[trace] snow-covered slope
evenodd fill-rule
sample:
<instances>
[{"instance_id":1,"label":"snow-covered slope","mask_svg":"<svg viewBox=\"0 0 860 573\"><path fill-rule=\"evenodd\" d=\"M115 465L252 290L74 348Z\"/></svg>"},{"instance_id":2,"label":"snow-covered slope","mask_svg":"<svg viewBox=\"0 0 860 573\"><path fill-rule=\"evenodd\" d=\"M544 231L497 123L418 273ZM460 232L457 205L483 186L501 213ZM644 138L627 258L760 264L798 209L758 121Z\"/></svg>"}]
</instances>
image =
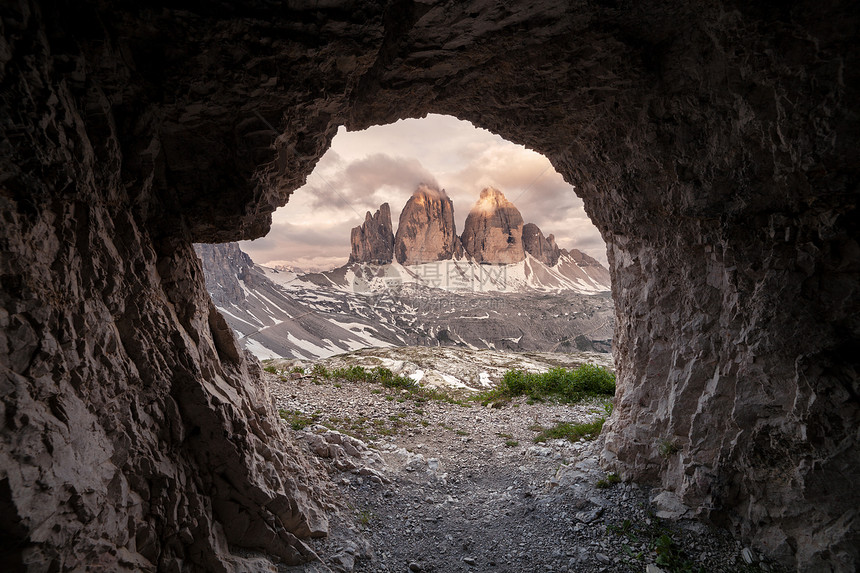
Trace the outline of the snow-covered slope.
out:
<instances>
[{"instance_id":1,"label":"snow-covered slope","mask_svg":"<svg viewBox=\"0 0 860 573\"><path fill-rule=\"evenodd\" d=\"M234 245L199 245L198 251L204 264L207 286L215 303L244 346L261 359L279 357L305 359L325 357L366 347L415 346L459 346L471 349L564 351L577 350L610 350L613 314L611 299L605 289L586 274L574 280L569 272L560 272L562 265L576 265L575 261L562 261L550 269L530 256L520 263L501 267L460 261L409 266L394 264L380 266L352 264L328 272L303 275L256 265Z\"/></svg>"},{"instance_id":2,"label":"snow-covered slope","mask_svg":"<svg viewBox=\"0 0 860 573\"><path fill-rule=\"evenodd\" d=\"M524 261L503 265L480 264L464 259L440 261L406 266L395 262L384 265L377 265L352 263L331 271L291 277L291 281L359 293L372 293L403 286L436 288L448 291L482 293L571 292L581 294L606 293L611 289L608 270L593 261L577 261L574 254L563 254L552 268L545 265L527 252Z\"/></svg>"}]
</instances>

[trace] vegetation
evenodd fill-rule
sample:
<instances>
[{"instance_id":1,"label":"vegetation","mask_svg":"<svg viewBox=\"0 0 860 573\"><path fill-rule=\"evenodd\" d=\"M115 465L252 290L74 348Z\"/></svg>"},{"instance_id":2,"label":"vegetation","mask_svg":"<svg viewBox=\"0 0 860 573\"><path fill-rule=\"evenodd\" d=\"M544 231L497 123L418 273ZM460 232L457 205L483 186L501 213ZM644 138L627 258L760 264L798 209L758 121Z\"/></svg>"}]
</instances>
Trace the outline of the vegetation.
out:
<instances>
[{"instance_id":1,"label":"vegetation","mask_svg":"<svg viewBox=\"0 0 860 573\"><path fill-rule=\"evenodd\" d=\"M605 418L601 418L595 421L581 424L573 424L566 422L562 422L549 429L543 429L534 439L535 442L544 442L550 439L567 439L573 442L583 438L590 440L596 439L602 429Z\"/></svg>"},{"instance_id":2,"label":"vegetation","mask_svg":"<svg viewBox=\"0 0 860 573\"><path fill-rule=\"evenodd\" d=\"M679 451L677 444L670 440L666 439L662 439L658 446L658 452L662 457L667 458Z\"/></svg>"},{"instance_id":3,"label":"vegetation","mask_svg":"<svg viewBox=\"0 0 860 573\"><path fill-rule=\"evenodd\" d=\"M601 479L596 482L596 487L603 489L608 488L616 484L621 482L621 478L615 473L609 473L605 479Z\"/></svg>"},{"instance_id":4,"label":"vegetation","mask_svg":"<svg viewBox=\"0 0 860 573\"><path fill-rule=\"evenodd\" d=\"M287 410L281 409L279 412L281 418L288 422L293 430L301 430L310 425L317 423L319 419L319 415L315 414L309 415L305 414L298 410Z\"/></svg>"},{"instance_id":5,"label":"vegetation","mask_svg":"<svg viewBox=\"0 0 860 573\"><path fill-rule=\"evenodd\" d=\"M388 394L384 398L389 401L397 400L400 404L408 399L412 399L419 403L431 400L439 400L468 407L471 405L449 393L433 388L425 387L409 377L394 374L390 369L378 366L370 369L358 365L338 368L330 370L321 364L315 364L310 373L314 383L320 384L324 381L336 380L334 386L338 388L342 387L340 381L371 383L379 384L388 389L403 391L402 396ZM373 393L382 393L378 390L372 390Z\"/></svg>"},{"instance_id":6,"label":"vegetation","mask_svg":"<svg viewBox=\"0 0 860 573\"><path fill-rule=\"evenodd\" d=\"M615 375L605 368L589 364L584 364L573 370L558 367L544 373L532 373L516 369L507 371L497 387L479 394L474 398L484 405L494 402L505 401L517 396L528 396L529 401L540 401L551 399L566 403L578 402L589 397L602 397L615 395Z\"/></svg>"},{"instance_id":7,"label":"vegetation","mask_svg":"<svg viewBox=\"0 0 860 573\"><path fill-rule=\"evenodd\" d=\"M620 524L608 524L607 533L613 533L627 538L630 543L624 545L626 565L636 568L637 562L640 568L644 562L653 562L667 572L676 573L702 573L706 571L704 567L696 565L695 561L688 558L672 537L672 532L652 515L647 521L634 523L627 519Z\"/></svg>"}]
</instances>

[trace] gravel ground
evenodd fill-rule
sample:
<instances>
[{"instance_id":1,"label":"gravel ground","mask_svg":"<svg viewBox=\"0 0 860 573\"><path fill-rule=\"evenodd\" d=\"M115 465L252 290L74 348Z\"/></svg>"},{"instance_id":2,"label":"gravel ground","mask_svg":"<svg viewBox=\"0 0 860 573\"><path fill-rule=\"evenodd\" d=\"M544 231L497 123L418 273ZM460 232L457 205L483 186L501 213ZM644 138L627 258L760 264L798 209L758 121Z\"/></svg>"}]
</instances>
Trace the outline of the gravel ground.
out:
<instances>
[{"instance_id":1,"label":"gravel ground","mask_svg":"<svg viewBox=\"0 0 860 573\"><path fill-rule=\"evenodd\" d=\"M338 380L314 382L309 377L267 375L278 408L291 412L295 428L296 438L329 473L336 488L330 536L310 542L324 563L284 571L429 572L646 572L692 571L696 572L781 571L732 538L728 532L676 517L663 503L652 503L650 490L633 483L611 483L597 464L602 440L571 442L564 439L535 444L538 427L551 427L560 422L587 422L606 415L600 401L573 405L531 403L519 398L501 408L484 407L474 402L467 406L434 400L419 403L402 390L390 390L376 384Z\"/></svg>"}]
</instances>

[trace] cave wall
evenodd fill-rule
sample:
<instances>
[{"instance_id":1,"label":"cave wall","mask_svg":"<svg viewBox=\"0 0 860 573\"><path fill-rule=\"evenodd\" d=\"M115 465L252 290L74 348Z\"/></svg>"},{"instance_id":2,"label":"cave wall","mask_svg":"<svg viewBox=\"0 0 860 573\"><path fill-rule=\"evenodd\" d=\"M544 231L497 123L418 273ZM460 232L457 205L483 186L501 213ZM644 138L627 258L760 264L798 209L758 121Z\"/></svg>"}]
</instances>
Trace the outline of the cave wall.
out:
<instances>
[{"instance_id":1,"label":"cave wall","mask_svg":"<svg viewBox=\"0 0 860 573\"><path fill-rule=\"evenodd\" d=\"M3 11L3 42L0 46L0 91L3 95L0 179L0 327L0 569L7 571L264 571L258 552L294 564L314 557L302 538L324 534L328 529L323 480L288 439L261 379L257 361L244 355L205 289L201 264L190 245L195 229L188 198L176 195L156 132L145 125L157 120L158 110L139 100L123 101L122 94L135 89L119 47L111 46L95 16L24 4L20 12ZM82 27L84 19L100 45L84 51L86 41L61 30L65 16ZM246 217L240 212L228 215L240 228Z\"/></svg>"},{"instance_id":2,"label":"cave wall","mask_svg":"<svg viewBox=\"0 0 860 573\"><path fill-rule=\"evenodd\" d=\"M321 482L282 435L255 368L241 353L205 293L201 271L189 243L255 238L267 232L271 211L302 183L341 123L353 129L433 112L455 115L544 153L576 189L607 243L617 315L615 342L619 385L615 413L607 425L604 463L629 478L674 492L698 516L728 525L761 550L803 570L853 570L857 555L858 379L860 253L857 208L857 15L849 2L798 2L750 7L740 2L391 2L383 8L367 1L182 3L172 7L134 3L27 3L3 8L0 51L2 251L0 310L3 426L0 475L5 557L32 562L31 570L98 560L131 568L194 566L208 571L253 568L228 547L256 549L292 561L313 557L297 538L325 531Z\"/></svg>"}]
</instances>

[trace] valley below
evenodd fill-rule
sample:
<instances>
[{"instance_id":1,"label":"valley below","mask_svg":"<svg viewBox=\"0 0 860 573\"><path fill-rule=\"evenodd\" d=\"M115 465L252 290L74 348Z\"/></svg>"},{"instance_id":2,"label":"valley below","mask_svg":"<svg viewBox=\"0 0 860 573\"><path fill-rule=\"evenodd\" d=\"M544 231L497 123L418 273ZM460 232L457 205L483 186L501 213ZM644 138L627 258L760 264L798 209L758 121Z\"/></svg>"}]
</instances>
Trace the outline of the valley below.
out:
<instances>
[{"instance_id":1,"label":"valley below","mask_svg":"<svg viewBox=\"0 0 860 573\"><path fill-rule=\"evenodd\" d=\"M684 517L684 507L670 497L602 471L597 461L603 446L601 436L569 439L546 437L547 431L565 425L597 425L611 412L611 398L589 398L573 404L522 397L484 403L474 399L477 391L495 388L509 369L537 372L592 364L612 369L611 355L602 352L523 353L453 348L406 347L387 349L367 349L319 360L265 360L265 381L286 425L317 468L331 476L326 496L330 515L330 536L309 542L320 560L282 571L325 572L627 572L631 573L781 571L724 531ZM420 381L416 390L337 376L351 368L386 368L395 374Z\"/></svg>"}]
</instances>

